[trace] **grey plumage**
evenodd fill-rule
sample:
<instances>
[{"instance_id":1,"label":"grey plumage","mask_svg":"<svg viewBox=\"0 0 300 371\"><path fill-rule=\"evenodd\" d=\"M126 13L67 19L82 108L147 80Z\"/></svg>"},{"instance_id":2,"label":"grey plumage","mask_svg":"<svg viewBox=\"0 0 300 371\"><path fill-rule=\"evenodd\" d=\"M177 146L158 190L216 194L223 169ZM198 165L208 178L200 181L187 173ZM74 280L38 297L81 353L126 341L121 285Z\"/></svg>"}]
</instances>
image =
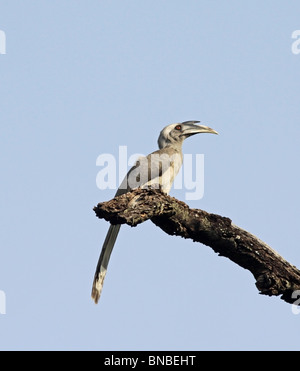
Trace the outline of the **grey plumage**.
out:
<instances>
[{"instance_id":1,"label":"grey plumage","mask_svg":"<svg viewBox=\"0 0 300 371\"><path fill-rule=\"evenodd\" d=\"M203 125L196 125L200 121L186 121L186 122L168 125L161 132L158 139L159 150L152 153L145 157L139 158L134 166L128 172L115 195L118 196L138 187L146 188L149 186L159 187L164 193L168 194L175 178L179 171L183 161L182 148L183 141L189 136L200 133L211 133L218 134L215 130ZM110 257L121 226L119 225L111 225L106 236L95 272L91 296L96 304L100 297Z\"/></svg>"}]
</instances>

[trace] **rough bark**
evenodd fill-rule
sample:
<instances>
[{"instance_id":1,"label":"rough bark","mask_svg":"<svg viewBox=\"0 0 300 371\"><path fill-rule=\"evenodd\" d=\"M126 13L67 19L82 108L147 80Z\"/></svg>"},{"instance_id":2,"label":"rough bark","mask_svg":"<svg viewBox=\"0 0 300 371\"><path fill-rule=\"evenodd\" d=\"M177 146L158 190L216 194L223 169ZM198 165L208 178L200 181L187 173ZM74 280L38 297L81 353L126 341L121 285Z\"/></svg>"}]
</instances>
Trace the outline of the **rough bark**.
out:
<instances>
[{"instance_id":1,"label":"rough bark","mask_svg":"<svg viewBox=\"0 0 300 371\"><path fill-rule=\"evenodd\" d=\"M186 204L176 199L164 194L160 190L150 189L137 189L117 197L107 202L99 203L94 209L97 216L106 220L113 224L127 224L133 227L149 219L168 234L191 239L211 247L218 254L226 257L252 273L256 280L256 286L261 294L272 296L281 295L282 299L289 303L296 303L295 301L300 295L292 294L296 290L300 290L300 272L296 267L289 263L265 243L250 233L233 224L229 218L207 212L202 210L189 208Z\"/></svg>"}]
</instances>

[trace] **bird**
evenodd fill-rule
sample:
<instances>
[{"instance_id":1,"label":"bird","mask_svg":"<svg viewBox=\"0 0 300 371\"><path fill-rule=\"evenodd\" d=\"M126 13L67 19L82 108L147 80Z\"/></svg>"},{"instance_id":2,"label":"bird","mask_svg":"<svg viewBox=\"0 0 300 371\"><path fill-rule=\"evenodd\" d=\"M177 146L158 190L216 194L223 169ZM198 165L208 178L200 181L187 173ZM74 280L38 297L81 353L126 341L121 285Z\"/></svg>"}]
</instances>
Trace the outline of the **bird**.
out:
<instances>
[{"instance_id":1,"label":"bird","mask_svg":"<svg viewBox=\"0 0 300 371\"><path fill-rule=\"evenodd\" d=\"M181 167L183 162L182 145L185 139L196 134L203 133L219 134L213 129L203 125L198 125L199 121L192 120L168 125L161 130L158 140L158 144L159 150L152 152L148 156L139 158L136 162L134 166L130 169L116 192L115 197L119 196L139 187L144 188L159 188L163 193L168 194L172 186L173 182ZM91 295L93 300L97 304L101 294L106 273L111 254L117 238L121 225L113 225L111 224L107 233L95 271Z\"/></svg>"}]
</instances>

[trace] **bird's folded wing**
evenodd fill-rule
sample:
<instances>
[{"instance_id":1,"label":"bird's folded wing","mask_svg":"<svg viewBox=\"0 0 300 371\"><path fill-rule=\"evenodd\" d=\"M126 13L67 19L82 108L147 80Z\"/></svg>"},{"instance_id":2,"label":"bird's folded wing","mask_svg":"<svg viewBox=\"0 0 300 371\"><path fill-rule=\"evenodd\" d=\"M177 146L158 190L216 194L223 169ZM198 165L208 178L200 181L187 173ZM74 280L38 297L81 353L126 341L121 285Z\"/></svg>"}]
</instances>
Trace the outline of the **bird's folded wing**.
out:
<instances>
[{"instance_id":1,"label":"bird's folded wing","mask_svg":"<svg viewBox=\"0 0 300 371\"><path fill-rule=\"evenodd\" d=\"M142 187L146 185L155 184L161 185L166 184L171 187L174 177L177 173L182 163L182 158L181 154L175 151L168 151L164 149L163 150L159 150L152 153L146 157L140 157L137 161L135 165L131 168L121 184L117 192L116 196L135 188Z\"/></svg>"}]
</instances>

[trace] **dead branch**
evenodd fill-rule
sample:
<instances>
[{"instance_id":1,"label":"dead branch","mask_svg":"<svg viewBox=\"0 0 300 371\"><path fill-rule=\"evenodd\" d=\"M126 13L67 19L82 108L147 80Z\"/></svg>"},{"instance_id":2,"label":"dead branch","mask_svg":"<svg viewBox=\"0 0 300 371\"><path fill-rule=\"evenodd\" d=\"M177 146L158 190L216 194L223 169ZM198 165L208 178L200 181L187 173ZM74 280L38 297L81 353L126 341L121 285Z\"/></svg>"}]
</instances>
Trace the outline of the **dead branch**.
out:
<instances>
[{"instance_id":1,"label":"dead branch","mask_svg":"<svg viewBox=\"0 0 300 371\"><path fill-rule=\"evenodd\" d=\"M288 303L294 303L297 297L292 297L292 293L296 290L300 290L300 271L284 259L275 251L257 237L233 224L229 218L214 214L198 209L190 209L186 204L155 189L137 189L117 197L107 202L99 203L94 209L97 216L113 224L127 224L133 227L149 219L168 234L191 239L211 247L217 254L228 258L240 266L250 271L256 279L256 286L262 295L279 296Z\"/></svg>"}]
</instances>

